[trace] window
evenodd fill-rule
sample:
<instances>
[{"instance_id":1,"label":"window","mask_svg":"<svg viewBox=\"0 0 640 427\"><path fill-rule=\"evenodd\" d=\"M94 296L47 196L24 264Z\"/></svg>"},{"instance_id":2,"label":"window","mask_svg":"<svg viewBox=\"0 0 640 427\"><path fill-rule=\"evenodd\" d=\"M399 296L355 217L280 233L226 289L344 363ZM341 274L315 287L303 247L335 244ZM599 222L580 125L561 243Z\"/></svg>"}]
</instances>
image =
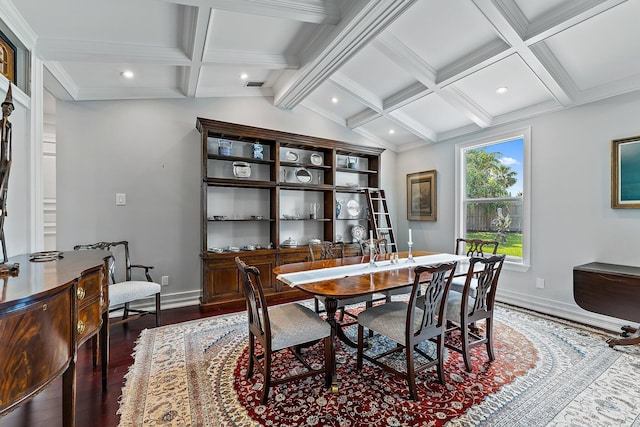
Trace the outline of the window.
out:
<instances>
[{"instance_id":1,"label":"window","mask_svg":"<svg viewBox=\"0 0 640 427\"><path fill-rule=\"evenodd\" d=\"M507 255L506 264L528 270L529 265L530 221L530 181L529 177L530 128L502 134L456 145L456 237L473 238L499 241L498 253Z\"/></svg>"}]
</instances>

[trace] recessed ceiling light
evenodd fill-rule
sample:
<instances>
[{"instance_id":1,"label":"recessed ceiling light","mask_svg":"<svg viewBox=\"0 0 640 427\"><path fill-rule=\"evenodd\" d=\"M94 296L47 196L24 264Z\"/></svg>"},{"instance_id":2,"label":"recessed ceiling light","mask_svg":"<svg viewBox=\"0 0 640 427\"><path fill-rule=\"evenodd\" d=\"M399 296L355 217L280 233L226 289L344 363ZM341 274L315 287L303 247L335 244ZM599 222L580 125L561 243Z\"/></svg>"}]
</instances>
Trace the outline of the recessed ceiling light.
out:
<instances>
[{"instance_id":1,"label":"recessed ceiling light","mask_svg":"<svg viewBox=\"0 0 640 427\"><path fill-rule=\"evenodd\" d=\"M124 77L128 79L132 79L134 77L134 73L130 70L125 70L120 73L123 77Z\"/></svg>"},{"instance_id":2,"label":"recessed ceiling light","mask_svg":"<svg viewBox=\"0 0 640 427\"><path fill-rule=\"evenodd\" d=\"M394 129L390 129L389 132L389 134L393 135L394 133L395 135L395 130Z\"/></svg>"},{"instance_id":3,"label":"recessed ceiling light","mask_svg":"<svg viewBox=\"0 0 640 427\"><path fill-rule=\"evenodd\" d=\"M338 102L338 98L336 97L332 97L331 100L331 102L335 104L336 103Z\"/></svg>"},{"instance_id":4,"label":"recessed ceiling light","mask_svg":"<svg viewBox=\"0 0 640 427\"><path fill-rule=\"evenodd\" d=\"M496 91L497 94L503 94L507 92L508 92L509 89L505 86L503 86L496 89Z\"/></svg>"},{"instance_id":5,"label":"recessed ceiling light","mask_svg":"<svg viewBox=\"0 0 640 427\"><path fill-rule=\"evenodd\" d=\"M242 73L240 76L241 79L246 80L248 78L248 74L246 73Z\"/></svg>"}]
</instances>

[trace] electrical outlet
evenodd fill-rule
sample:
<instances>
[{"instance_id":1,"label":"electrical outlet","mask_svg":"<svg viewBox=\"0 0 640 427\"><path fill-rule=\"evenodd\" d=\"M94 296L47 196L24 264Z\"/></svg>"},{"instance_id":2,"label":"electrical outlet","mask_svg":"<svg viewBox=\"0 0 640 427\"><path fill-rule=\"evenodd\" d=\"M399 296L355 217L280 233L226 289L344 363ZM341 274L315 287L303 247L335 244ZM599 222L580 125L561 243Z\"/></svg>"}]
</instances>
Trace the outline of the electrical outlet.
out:
<instances>
[{"instance_id":1,"label":"electrical outlet","mask_svg":"<svg viewBox=\"0 0 640 427\"><path fill-rule=\"evenodd\" d=\"M168 286L169 278L169 276L162 276L161 281L161 285L164 286Z\"/></svg>"},{"instance_id":2,"label":"electrical outlet","mask_svg":"<svg viewBox=\"0 0 640 427\"><path fill-rule=\"evenodd\" d=\"M545 279L541 278L537 278L536 281L536 288L543 289L545 288Z\"/></svg>"}]
</instances>

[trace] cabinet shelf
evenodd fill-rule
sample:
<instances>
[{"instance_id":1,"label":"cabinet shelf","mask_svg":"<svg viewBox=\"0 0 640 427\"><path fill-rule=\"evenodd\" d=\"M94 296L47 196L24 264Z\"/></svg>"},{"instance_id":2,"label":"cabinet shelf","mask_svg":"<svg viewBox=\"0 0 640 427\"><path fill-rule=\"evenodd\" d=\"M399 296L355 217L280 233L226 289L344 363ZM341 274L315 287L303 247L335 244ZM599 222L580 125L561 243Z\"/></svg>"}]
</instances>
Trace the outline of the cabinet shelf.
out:
<instances>
[{"instance_id":1,"label":"cabinet shelf","mask_svg":"<svg viewBox=\"0 0 640 427\"><path fill-rule=\"evenodd\" d=\"M207 221L210 222L273 222L276 220L274 219L265 218L261 219L246 218L234 219L218 219L208 218Z\"/></svg>"},{"instance_id":2,"label":"cabinet shelf","mask_svg":"<svg viewBox=\"0 0 640 427\"><path fill-rule=\"evenodd\" d=\"M336 167L336 172L347 173L360 174L364 174L377 175L379 171L373 170L355 169L343 167Z\"/></svg>"},{"instance_id":3,"label":"cabinet shelf","mask_svg":"<svg viewBox=\"0 0 640 427\"><path fill-rule=\"evenodd\" d=\"M288 183L280 183L279 186L281 189L288 190L317 191L333 191L334 187L330 185L322 184L316 184L292 183L286 182Z\"/></svg>"},{"instance_id":4,"label":"cabinet shelf","mask_svg":"<svg viewBox=\"0 0 640 427\"><path fill-rule=\"evenodd\" d=\"M303 167L307 169L322 170L330 171L332 170L332 166L328 165L316 165L309 163L291 162L285 161L281 161L280 164L283 167L290 167L294 168Z\"/></svg>"},{"instance_id":5,"label":"cabinet shelf","mask_svg":"<svg viewBox=\"0 0 640 427\"><path fill-rule=\"evenodd\" d=\"M273 160L264 160L256 159L251 157L237 156L231 156L215 154L207 154L207 158L212 160L231 161L229 162L238 161L243 161L252 164L273 164L276 162Z\"/></svg>"},{"instance_id":6,"label":"cabinet shelf","mask_svg":"<svg viewBox=\"0 0 640 427\"><path fill-rule=\"evenodd\" d=\"M265 181L251 180L241 179L219 178L205 178L205 183L210 186L224 186L239 187L262 188L272 188L276 186L276 183L273 181Z\"/></svg>"}]
</instances>

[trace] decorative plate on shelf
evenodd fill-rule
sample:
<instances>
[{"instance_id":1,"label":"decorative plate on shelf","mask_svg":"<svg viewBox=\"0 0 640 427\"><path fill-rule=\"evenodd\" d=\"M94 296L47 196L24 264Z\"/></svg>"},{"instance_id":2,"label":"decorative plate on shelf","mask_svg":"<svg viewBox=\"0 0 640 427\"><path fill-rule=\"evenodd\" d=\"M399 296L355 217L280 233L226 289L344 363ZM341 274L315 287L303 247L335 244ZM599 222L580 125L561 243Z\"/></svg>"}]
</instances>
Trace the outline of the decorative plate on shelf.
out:
<instances>
[{"instance_id":1,"label":"decorative plate on shelf","mask_svg":"<svg viewBox=\"0 0 640 427\"><path fill-rule=\"evenodd\" d=\"M295 172L296 179L300 182L303 183L310 183L312 180L312 176L310 172L305 168L297 168Z\"/></svg>"},{"instance_id":2,"label":"decorative plate on shelf","mask_svg":"<svg viewBox=\"0 0 640 427\"><path fill-rule=\"evenodd\" d=\"M318 166L322 165L323 161L322 157L319 153L315 153L315 152L311 154L310 158L310 162L314 165Z\"/></svg>"},{"instance_id":3,"label":"decorative plate on shelf","mask_svg":"<svg viewBox=\"0 0 640 427\"><path fill-rule=\"evenodd\" d=\"M347 213L352 217L356 217L360 215L361 209L358 201L353 199L352 199L347 202Z\"/></svg>"},{"instance_id":4,"label":"decorative plate on shelf","mask_svg":"<svg viewBox=\"0 0 640 427\"><path fill-rule=\"evenodd\" d=\"M351 229L351 234L353 238L355 241L359 241L365 239L366 239L366 229L361 225L353 225Z\"/></svg>"},{"instance_id":5,"label":"decorative plate on shelf","mask_svg":"<svg viewBox=\"0 0 640 427\"><path fill-rule=\"evenodd\" d=\"M297 162L299 158L297 153L296 153L292 151L287 151L285 154L285 159L288 161L293 162Z\"/></svg>"}]
</instances>

